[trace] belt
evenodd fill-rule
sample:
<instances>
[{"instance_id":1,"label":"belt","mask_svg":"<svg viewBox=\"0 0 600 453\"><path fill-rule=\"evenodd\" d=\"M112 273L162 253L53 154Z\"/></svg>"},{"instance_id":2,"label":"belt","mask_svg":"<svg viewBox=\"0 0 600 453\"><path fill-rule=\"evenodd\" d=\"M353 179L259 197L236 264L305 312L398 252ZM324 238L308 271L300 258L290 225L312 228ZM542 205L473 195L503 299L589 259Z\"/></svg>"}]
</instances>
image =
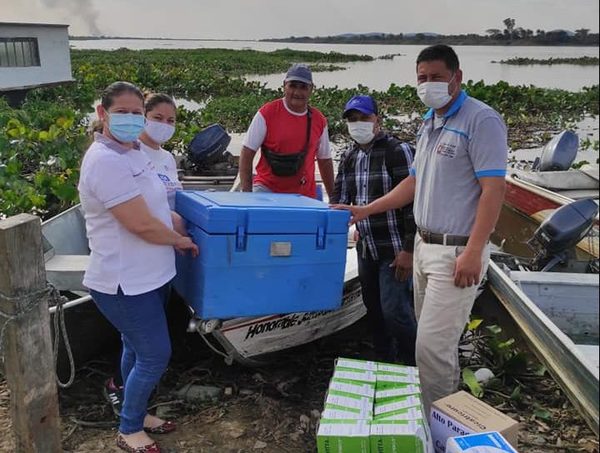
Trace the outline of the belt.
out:
<instances>
[{"instance_id":1,"label":"belt","mask_svg":"<svg viewBox=\"0 0 600 453\"><path fill-rule=\"evenodd\" d=\"M434 233L418 228L416 229L424 242L430 244L436 244L450 246L466 246L469 239L469 236L461 236L457 235L445 234Z\"/></svg>"}]
</instances>

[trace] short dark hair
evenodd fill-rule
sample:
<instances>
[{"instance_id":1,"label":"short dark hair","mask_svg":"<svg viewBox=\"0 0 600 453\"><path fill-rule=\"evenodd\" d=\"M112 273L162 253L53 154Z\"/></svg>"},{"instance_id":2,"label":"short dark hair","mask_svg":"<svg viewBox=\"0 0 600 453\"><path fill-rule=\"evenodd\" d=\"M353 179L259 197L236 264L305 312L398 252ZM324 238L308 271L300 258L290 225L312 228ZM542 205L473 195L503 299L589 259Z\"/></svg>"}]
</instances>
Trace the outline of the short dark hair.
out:
<instances>
[{"instance_id":1,"label":"short dark hair","mask_svg":"<svg viewBox=\"0 0 600 453\"><path fill-rule=\"evenodd\" d=\"M142 91L135 85L129 82L122 81L118 81L109 85L103 92L101 98L101 105L106 109L110 108L113 104L115 98L125 93L129 93L133 94L139 98L144 103L144 97Z\"/></svg>"},{"instance_id":2,"label":"short dark hair","mask_svg":"<svg viewBox=\"0 0 600 453\"><path fill-rule=\"evenodd\" d=\"M439 61L443 61L448 69L455 73L459 68L459 60L457 55L452 47L442 44L430 46L421 51L418 56L416 62L417 66L422 62Z\"/></svg>"},{"instance_id":3,"label":"short dark hair","mask_svg":"<svg viewBox=\"0 0 600 453\"><path fill-rule=\"evenodd\" d=\"M170 96L166 94L162 93L150 93L145 96L145 109L146 113L150 112L157 106L164 103L171 105L173 108L177 109L174 99Z\"/></svg>"}]
</instances>

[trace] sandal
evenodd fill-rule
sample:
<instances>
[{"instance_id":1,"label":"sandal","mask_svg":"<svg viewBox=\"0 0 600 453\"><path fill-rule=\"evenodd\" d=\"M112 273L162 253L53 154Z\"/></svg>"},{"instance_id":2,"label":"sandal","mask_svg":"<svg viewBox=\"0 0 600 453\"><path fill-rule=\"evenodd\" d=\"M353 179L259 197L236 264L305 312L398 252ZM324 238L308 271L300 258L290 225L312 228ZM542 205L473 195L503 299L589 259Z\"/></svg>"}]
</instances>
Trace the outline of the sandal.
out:
<instances>
[{"instance_id":1,"label":"sandal","mask_svg":"<svg viewBox=\"0 0 600 453\"><path fill-rule=\"evenodd\" d=\"M129 453L160 453L162 451L156 442L151 443L151 444L140 447L135 448L130 446L124 439L120 433L117 438L117 447Z\"/></svg>"},{"instance_id":2,"label":"sandal","mask_svg":"<svg viewBox=\"0 0 600 453\"><path fill-rule=\"evenodd\" d=\"M177 426L174 422L168 421L164 421L162 424L154 428L144 427L144 431L151 434L167 434L172 432L176 430Z\"/></svg>"}]
</instances>

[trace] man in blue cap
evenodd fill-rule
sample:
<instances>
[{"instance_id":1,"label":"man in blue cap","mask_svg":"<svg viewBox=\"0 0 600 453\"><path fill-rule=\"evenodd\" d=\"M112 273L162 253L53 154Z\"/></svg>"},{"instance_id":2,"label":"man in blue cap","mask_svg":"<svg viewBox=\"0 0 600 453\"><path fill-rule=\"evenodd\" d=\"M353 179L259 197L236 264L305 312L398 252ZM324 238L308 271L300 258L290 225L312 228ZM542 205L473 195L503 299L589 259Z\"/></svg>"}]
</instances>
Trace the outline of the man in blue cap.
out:
<instances>
[{"instance_id":1,"label":"man in blue cap","mask_svg":"<svg viewBox=\"0 0 600 453\"><path fill-rule=\"evenodd\" d=\"M410 287L413 245L416 228L411 204L401 209L370 216L357 223L359 239L357 246L360 279L364 303L367 308L367 317L373 336L375 352L379 360L415 365L416 324ZM331 204L365 205L385 195L408 176L413 160L414 152L410 145L404 143L381 130L376 102L371 96L359 95L351 98L346 104L343 115L347 122L348 131L354 142L344 154L338 168Z\"/></svg>"},{"instance_id":2,"label":"man in blue cap","mask_svg":"<svg viewBox=\"0 0 600 453\"><path fill-rule=\"evenodd\" d=\"M244 139L240 159L239 172L242 191L289 193L295 193L315 198L317 194L315 175L315 160L318 165L322 181L330 197L333 191L334 173L327 124L327 120L321 112L309 105L309 99L313 89L313 80L310 68L303 64L294 64L289 68L284 81L284 97L264 104L255 115ZM260 148L261 154L256 170L256 177L252 178L254 156Z\"/></svg>"}]
</instances>

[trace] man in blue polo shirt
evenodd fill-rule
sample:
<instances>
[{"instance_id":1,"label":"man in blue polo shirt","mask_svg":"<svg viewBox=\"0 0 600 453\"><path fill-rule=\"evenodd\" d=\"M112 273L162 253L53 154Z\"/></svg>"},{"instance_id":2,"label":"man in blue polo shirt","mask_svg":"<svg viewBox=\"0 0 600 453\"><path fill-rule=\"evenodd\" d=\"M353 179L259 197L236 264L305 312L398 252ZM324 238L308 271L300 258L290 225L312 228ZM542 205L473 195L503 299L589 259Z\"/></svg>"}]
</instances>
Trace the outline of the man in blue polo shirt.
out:
<instances>
[{"instance_id":1,"label":"man in blue polo shirt","mask_svg":"<svg viewBox=\"0 0 600 453\"><path fill-rule=\"evenodd\" d=\"M365 206L343 206L352 211L354 223L374 214L403 207L414 201L415 222L417 226L414 253L415 312L418 320L416 357L420 372L425 408L428 414L432 402L456 391L460 381L460 370L458 358L458 343L471 311L479 282L486 271L489 258L489 237L496 225L504 197L507 154L507 131L502 118L489 106L467 95L461 88L462 76L457 55L450 46L436 45L424 49L417 58L417 91L422 102L430 108L418 133L416 156L410 175L387 195Z\"/></svg>"}]
</instances>

